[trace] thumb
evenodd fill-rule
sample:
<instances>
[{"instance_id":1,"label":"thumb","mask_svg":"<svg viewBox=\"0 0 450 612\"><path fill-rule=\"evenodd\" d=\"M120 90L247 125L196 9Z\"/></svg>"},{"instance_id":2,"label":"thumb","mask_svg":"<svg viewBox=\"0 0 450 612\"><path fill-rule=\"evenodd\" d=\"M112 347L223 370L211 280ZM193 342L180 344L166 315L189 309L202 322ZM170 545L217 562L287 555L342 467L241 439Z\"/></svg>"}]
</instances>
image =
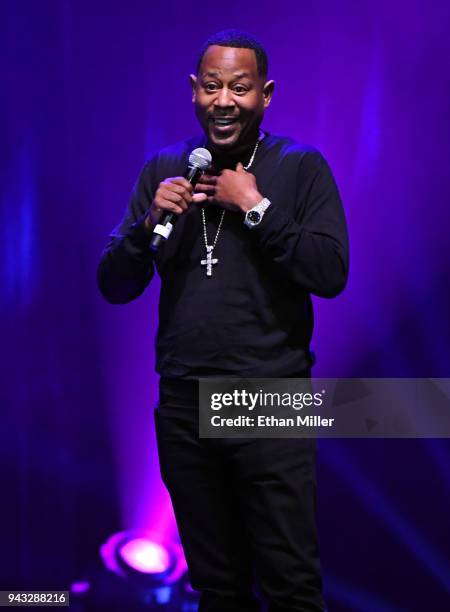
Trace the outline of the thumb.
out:
<instances>
[{"instance_id":1,"label":"thumb","mask_svg":"<svg viewBox=\"0 0 450 612\"><path fill-rule=\"evenodd\" d=\"M195 203L207 202L208 198L207 194L203 193L194 193L192 197L192 201Z\"/></svg>"},{"instance_id":2,"label":"thumb","mask_svg":"<svg viewBox=\"0 0 450 612\"><path fill-rule=\"evenodd\" d=\"M238 162L236 167L236 171L239 172L245 172L245 169L242 163L240 162Z\"/></svg>"}]
</instances>

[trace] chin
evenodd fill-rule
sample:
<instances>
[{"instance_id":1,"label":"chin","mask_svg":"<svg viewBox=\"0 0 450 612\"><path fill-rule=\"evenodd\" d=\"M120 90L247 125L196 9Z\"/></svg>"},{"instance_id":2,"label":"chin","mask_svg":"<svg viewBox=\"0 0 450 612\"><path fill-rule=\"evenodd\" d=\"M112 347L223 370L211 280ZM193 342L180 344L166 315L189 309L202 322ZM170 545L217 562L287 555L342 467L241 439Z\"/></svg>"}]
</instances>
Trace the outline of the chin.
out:
<instances>
[{"instance_id":1,"label":"chin","mask_svg":"<svg viewBox=\"0 0 450 612\"><path fill-rule=\"evenodd\" d=\"M226 150L228 151L236 147L237 143L236 139L230 140L221 140L211 139L211 142L216 149L221 150Z\"/></svg>"},{"instance_id":2,"label":"chin","mask_svg":"<svg viewBox=\"0 0 450 612\"><path fill-rule=\"evenodd\" d=\"M211 133L208 133L209 140L216 149L229 150L238 147L240 143L240 133L231 135L226 138L217 138L217 136Z\"/></svg>"}]
</instances>

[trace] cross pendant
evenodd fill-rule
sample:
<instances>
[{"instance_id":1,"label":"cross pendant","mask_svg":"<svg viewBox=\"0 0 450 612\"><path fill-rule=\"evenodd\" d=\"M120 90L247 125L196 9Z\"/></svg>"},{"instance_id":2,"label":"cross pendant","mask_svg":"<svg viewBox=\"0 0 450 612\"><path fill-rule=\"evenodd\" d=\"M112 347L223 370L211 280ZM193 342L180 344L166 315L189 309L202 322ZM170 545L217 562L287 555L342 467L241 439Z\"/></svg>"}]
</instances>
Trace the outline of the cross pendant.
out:
<instances>
[{"instance_id":1,"label":"cross pendant","mask_svg":"<svg viewBox=\"0 0 450 612\"><path fill-rule=\"evenodd\" d=\"M206 259L202 259L201 261L201 265L206 267L206 275L210 277L211 275L212 277L212 266L218 263L218 259L216 258L213 259L212 254L214 246L206 246L207 256L206 254Z\"/></svg>"}]
</instances>

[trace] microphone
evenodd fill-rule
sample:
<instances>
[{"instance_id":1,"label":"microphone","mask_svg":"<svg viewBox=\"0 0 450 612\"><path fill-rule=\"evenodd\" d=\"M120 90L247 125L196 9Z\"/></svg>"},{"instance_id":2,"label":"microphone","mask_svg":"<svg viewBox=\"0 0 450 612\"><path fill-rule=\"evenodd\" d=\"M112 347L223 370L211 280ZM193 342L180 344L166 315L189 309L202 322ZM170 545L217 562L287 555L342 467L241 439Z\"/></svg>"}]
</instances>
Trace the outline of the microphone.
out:
<instances>
[{"instance_id":1,"label":"microphone","mask_svg":"<svg viewBox=\"0 0 450 612\"><path fill-rule=\"evenodd\" d=\"M184 176L194 187L198 181L201 175L210 165L212 161L211 153L206 148L197 148L191 152L189 157L188 166ZM171 233L174 225L178 217L174 212L167 211L162 216L158 224L154 227L150 243L150 250L156 252L163 241L167 240Z\"/></svg>"}]
</instances>

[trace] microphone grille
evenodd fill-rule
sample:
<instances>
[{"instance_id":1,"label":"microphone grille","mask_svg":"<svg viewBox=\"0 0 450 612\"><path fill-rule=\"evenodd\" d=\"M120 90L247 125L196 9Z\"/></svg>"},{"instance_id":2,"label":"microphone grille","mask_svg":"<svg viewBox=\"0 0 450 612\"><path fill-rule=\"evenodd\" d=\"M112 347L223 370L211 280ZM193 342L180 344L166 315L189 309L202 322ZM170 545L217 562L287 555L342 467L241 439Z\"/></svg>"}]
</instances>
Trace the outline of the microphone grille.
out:
<instances>
[{"instance_id":1,"label":"microphone grille","mask_svg":"<svg viewBox=\"0 0 450 612\"><path fill-rule=\"evenodd\" d=\"M204 148L197 148L192 151L189 157L189 167L193 166L198 168L204 172L210 165L212 161L212 157L210 152Z\"/></svg>"}]
</instances>

